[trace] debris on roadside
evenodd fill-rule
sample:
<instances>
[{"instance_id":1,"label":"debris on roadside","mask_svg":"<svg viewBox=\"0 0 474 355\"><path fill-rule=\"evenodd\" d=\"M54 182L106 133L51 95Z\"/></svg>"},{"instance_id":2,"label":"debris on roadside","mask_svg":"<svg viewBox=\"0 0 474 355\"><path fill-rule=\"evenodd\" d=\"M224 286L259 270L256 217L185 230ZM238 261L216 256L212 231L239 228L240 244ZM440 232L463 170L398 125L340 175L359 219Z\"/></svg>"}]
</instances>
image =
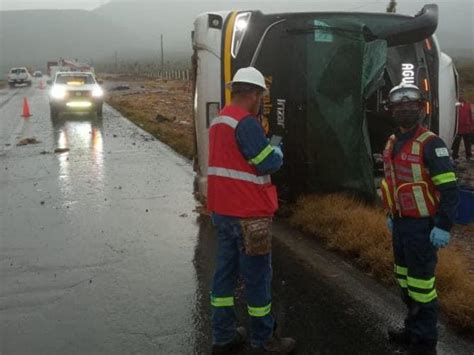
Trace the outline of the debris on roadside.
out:
<instances>
[{"instance_id":1,"label":"debris on roadside","mask_svg":"<svg viewBox=\"0 0 474 355\"><path fill-rule=\"evenodd\" d=\"M54 151L54 153L60 154L63 153L68 152L71 150L68 148L56 148Z\"/></svg>"},{"instance_id":2,"label":"debris on roadside","mask_svg":"<svg viewBox=\"0 0 474 355\"><path fill-rule=\"evenodd\" d=\"M184 213L179 216L183 218L189 217L188 216L188 214Z\"/></svg>"},{"instance_id":3,"label":"debris on roadside","mask_svg":"<svg viewBox=\"0 0 474 355\"><path fill-rule=\"evenodd\" d=\"M109 88L108 87L108 91L119 91L128 90L130 89L130 85L126 83L122 83L113 86Z\"/></svg>"},{"instance_id":4,"label":"debris on roadside","mask_svg":"<svg viewBox=\"0 0 474 355\"><path fill-rule=\"evenodd\" d=\"M155 118L155 121L158 122L172 122L172 119L169 118L164 116L159 113L158 113Z\"/></svg>"},{"instance_id":5,"label":"debris on roadside","mask_svg":"<svg viewBox=\"0 0 474 355\"><path fill-rule=\"evenodd\" d=\"M31 137L29 138L24 138L20 140L17 144L17 146L23 146L33 144L37 144L42 143L36 139L37 138Z\"/></svg>"},{"instance_id":6,"label":"debris on roadside","mask_svg":"<svg viewBox=\"0 0 474 355\"><path fill-rule=\"evenodd\" d=\"M42 155L51 154L51 152L45 151L41 151L40 154Z\"/></svg>"}]
</instances>

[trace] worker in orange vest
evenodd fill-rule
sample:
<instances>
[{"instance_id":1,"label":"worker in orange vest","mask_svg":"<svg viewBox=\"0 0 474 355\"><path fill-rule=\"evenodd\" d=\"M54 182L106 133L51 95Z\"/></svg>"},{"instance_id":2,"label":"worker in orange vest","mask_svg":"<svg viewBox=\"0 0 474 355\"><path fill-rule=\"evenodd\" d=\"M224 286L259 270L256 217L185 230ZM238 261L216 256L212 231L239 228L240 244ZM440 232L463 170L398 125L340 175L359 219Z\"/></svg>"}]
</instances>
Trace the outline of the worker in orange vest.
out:
<instances>
[{"instance_id":1,"label":"worker in orange vest","mask_svg":"<svg viewBox=\"0 0 474 355\"><path fill-rule=\"evenodd\" d=\"M435 285L435 272L438 248L445 247L450 241L450 230L453 224L459 199L459 194L455 174L446 145L438 136L421 125L422 120L426 117L425 109L426 102L421 91L416 85L402 83L391 90L389 100L393 117L399 129L389 138L383 154L385 178L381 187L383 202L389 214L387 225L392 234L396 278L401 289L402 297L409 311L403 328L388 330L389 340L408 347L408 354L417 355L436 355L437 335L438 303Z\"/></svg>"}]
</instances>

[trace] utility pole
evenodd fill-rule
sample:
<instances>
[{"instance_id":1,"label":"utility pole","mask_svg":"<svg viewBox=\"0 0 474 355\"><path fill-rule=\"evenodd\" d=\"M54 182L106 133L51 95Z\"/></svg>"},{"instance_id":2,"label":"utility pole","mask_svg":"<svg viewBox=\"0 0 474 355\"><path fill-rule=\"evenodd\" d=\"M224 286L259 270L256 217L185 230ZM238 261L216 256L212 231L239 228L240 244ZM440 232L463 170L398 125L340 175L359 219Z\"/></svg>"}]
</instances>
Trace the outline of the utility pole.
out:
<instances>
[{"instance_id":1,"label":"utility pole","mask_svg":"<svg viewBox=\"0 0 474 355\"><path fill-rule=\"evenodd\" d=\"M163 34L161 34L161 70L163 73L164 69L164 58L163 41Z\"/></svg>"},{"instance_id":2,"label":"utility pole","mask_svg":"<svg viewBox=\"0 0 474 355\"><path fill-rule=\"evenodd\" d=\"M386 13L396 13L396 8L397 4L396 0L390 0L390 2L388 6L386 11L388 12Z\"/></svg>"}]
</instances>

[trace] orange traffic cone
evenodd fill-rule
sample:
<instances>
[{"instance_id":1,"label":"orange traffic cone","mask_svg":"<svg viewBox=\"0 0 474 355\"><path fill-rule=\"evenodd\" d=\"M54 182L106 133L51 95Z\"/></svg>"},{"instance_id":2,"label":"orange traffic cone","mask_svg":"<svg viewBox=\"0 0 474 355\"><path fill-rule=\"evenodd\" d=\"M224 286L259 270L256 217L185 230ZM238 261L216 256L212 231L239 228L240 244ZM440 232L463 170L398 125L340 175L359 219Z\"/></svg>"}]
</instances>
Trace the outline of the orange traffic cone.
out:
<instances>
[{"instance_id":1,"label":"orange traffic cone","mask_svg":"<svg viewBox=\"0 0 474 355\"><path fill-rule=\"evenodd\" d=\"M22 117L26 118L25 119L31 116L31 115L27 98L25 97L24 96L23 105L23 110Z\"/></svg>"}]
</instances>

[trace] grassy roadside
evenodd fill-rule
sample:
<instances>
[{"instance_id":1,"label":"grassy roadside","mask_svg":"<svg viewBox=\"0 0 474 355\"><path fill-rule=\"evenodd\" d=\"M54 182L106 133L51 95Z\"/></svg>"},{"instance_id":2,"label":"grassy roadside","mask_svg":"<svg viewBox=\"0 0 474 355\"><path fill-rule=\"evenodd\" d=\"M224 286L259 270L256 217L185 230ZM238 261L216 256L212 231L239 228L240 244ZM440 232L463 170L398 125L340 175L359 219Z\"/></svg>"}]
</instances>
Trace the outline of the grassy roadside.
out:
<instances>
[{"instance_id":1,"label":"grassy roadside","mask_svg":"<svg viewBox=\"0 0 474 355\"><path fill-rule=\"evenodd\" d=\"M136 79L136 81L130 83L131 89L125 92L119 91L111 91L107 96L106 101L126 117L163 142L182 155L190 159L193 157L194 149L194 134L192 122L192 112L191 95L187 86L183 82L175 81L158 81L144 80L140 81Z\"/></svg>"},{"instance_id":2,"label":"grassy roadside","mask_svg":"<svg viewBox=\"0 0 474 355\"><path fill-rule=\"evenodd\" d=\"M290 219L291 224L302 229L314 236L323 240L330 249L337 251L356 261L361 268L369 272L372 276L386 284L394 284L393 277L393 261L390 235L386 227L386 218L383 211L370 206L366 206L362 201L339 194L327 195L301 197L294 208L294 213ZM437 288L439 292L441 308L449 323L462 332L470 335L474 334L474 274L469 270L470 266L469 261L461 249L455 243L439 253L439 264L437 270Z\"/></svg>"},{"instance_id":3,"label":"grassy roadside","mask_svg":"<svg viewBox=\"0 0 474 355\"><path fill-rule=\"evenodd\" d=\"M7 81L3 80L0 80L0 89L2 89L6 87L7 85Z\"/></svg>"}]
</instances>

